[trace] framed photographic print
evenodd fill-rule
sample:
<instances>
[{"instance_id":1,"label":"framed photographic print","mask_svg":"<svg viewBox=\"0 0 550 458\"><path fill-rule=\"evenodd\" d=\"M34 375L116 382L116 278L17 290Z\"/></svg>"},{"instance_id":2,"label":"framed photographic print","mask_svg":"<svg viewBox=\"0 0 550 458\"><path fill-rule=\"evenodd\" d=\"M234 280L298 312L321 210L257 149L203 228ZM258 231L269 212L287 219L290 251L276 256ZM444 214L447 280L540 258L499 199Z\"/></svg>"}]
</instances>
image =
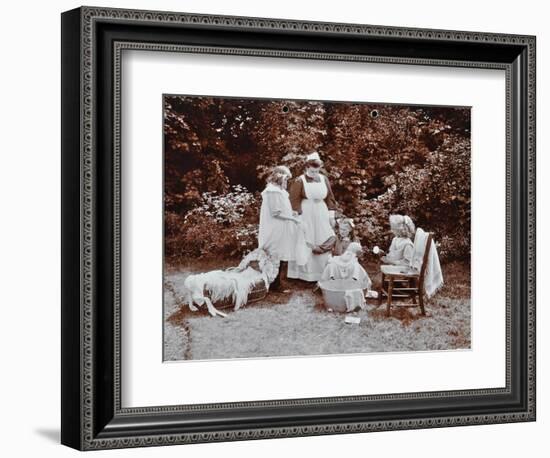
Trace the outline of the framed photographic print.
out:
<instances>
[{"instance_id":1,"label":"framed photographic print","mask_svg":"<svg viewBox=\"0 0 550 458\"><path fill-rule=\"evenodd\" d=\"M62 14L62 444L83 450L528 421L535 420L535 37L527 36L83 7Z\"/></svg>"}]
</instances>

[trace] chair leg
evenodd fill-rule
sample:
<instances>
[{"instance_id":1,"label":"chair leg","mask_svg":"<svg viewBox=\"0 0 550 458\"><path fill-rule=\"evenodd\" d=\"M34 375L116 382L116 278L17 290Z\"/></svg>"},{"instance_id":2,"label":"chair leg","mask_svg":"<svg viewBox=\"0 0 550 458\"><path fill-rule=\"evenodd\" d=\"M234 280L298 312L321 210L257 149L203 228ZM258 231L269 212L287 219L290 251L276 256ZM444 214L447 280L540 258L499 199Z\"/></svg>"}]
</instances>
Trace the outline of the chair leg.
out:
<instances>
[{"instance_id":1,"label":"chair leg","mask_svg":"<svg viewBox=\"0 0 550 458\"><path fill-rule=\"evenodd\" d=\"M420 309L421 311L421 315L426 316L424 304L423 291L419 290L418 296Z\"/></svg>"},{"instance_id":2,"label":"chair leg","mask_svg":"<svg viewBox=\"0 0 550 458\"><path fill-rule=\"evenodd\" d=\"M390 277L388 287L387 307L386 310L386 316L389 317L391 313L392 296L393 290L393 279L394 278Z\"/></svg>"},{"instance_id":3,"label":"chair leg","mask_svg":"<svg viewBox=\"0 0 550 458\"><path fill-rule=\"evenodd\" d=\"M383 294L383 290L385 278L384 274L382 272L382 276L381 285L378 292L378 296L377 301L378 307L382 304Z\"/></svg>"}]
</instances>

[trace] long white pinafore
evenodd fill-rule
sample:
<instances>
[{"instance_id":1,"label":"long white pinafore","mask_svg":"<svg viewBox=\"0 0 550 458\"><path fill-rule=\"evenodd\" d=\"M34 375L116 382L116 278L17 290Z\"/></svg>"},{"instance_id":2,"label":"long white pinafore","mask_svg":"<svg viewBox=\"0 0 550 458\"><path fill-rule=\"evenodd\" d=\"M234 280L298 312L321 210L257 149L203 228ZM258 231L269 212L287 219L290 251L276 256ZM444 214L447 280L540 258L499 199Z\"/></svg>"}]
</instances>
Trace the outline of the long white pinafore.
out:
<instances>
[{"instance_id":1,"label":"long white pinafore","mask_svg":"<svg viewBox=\"0 0 550 458\"><path fill-rule=\"evenodd\" d=\"M295 260L295 248L298 228L295 223L289 220L280 218L274 215L280 215L284 217L292 217L292 209L287 191L269 183L262 193L262 203L260 211L260 215L258 239L258 247L267 251L271 255L275 256L281 261L286 261Z\"/></svg>"},{"instance_id":2,"label":"long white pinafore","mask_svg":"<svg viewBox=\"0 0 550 458\"><path fill-rule=\"evenodd\" d=\"M308 182L303 175L300 178L303 183L306 198L302 200L301 205L302 213L300 218L304 224L306 233L306 239L316 245L320 245L335 234L330 224L330 220L329 211L324 200L327 196L328 192L324 176L320 176L320 182ZM303 266L299 266L293 262L289 262L288 269L288 277L312 282L320 280L329 258L330 253L324 253L322 254L312 254L308 262Z\"/></svg>"}]
</instances>

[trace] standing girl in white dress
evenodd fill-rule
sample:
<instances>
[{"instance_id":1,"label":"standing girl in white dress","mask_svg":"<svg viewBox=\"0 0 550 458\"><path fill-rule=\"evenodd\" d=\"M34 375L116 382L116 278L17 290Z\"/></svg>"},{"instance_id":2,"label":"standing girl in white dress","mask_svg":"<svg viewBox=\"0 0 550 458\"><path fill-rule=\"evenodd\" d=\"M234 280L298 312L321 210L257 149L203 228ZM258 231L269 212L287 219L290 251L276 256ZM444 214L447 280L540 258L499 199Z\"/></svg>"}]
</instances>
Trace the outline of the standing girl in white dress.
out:
<instances>
[{"instance_id":1,"label":"standing girl in white dress","mask_svg":"<svg viewBox=\"0 0 550 458\"><path fill-rule=\"evenodd\" d=\"M289 262L288 269L288 277L313 282L319 281L326 266L332 249L336 240L336 236L330 221L332 212L336 210L337 206L327 177L319 172L322 164L319 154L315 152L307 156L305 173L299 177L290 186L290 196L293 209L303 222L307 240L312 244L312 253L306 264L301 266L294 262Z\"/></svg>"},{"instance_id":2,"label":"standing girl in white dress","mask_svg":"<svg viewBox=\"0 0 550 458\"><path fill-rule=\"evenodd\" d=\"M277 290L282 288L285 275L285 269L289 261L303 265L309 257L311 251L305 240L305 233L299 219L294 215L286 188L288 180L292 176L290 170L284 166L275 166L268 177L266 188L262 192L262 203L260 213L258 243L259 247L278 259L281 263L278 276L272 284L272 289Z\"/></svg>"}]
</instances>

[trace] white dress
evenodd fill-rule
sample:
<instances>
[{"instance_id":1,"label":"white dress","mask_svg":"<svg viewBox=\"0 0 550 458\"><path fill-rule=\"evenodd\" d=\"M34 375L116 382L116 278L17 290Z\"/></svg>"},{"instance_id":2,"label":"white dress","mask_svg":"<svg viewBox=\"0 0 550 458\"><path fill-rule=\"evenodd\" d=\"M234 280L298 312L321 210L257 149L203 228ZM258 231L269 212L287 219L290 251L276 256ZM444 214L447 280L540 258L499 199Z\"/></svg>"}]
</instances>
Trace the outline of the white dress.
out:
<instances>
[{"instance_id":1,"label":"white dress","mask_svg":"<svg viewBox=\"0 0 550 458\"><path fill-rule=\"evenodd\" d=\"M302 215L299 215L306 233L306 239L315 245L319 245L323 243L331 237L336 235L330 224L329 210L324 200L327 197L328 191L325 180L321 175L319 182L308 182L303 175L299 178L303 181L304 191L306 198L301 203ZM311 282L319 281L327 264L330 254L329 252L321 254L311 254L306 264L301 266L294 262L289 262L288 269L288 278L300 279Z\"/></svg>"},{"instance_id":2,"label":"white dress","mask_svg":"<svg viewBox=\"0 0 550 458\"><path fill-rule=\"evenodd\" d=\"M392 241L387 254L385 257L384 262L396 265L410 265L413 255L414 251L414 247L413 243L409 238L405 237L394 237Z\"/></svg>"},{"instance_id":3,"label":"white dress","mask_svg":"<svg viewBox=\"0 0 550 458\"><path fill-rule=\"evenodd\" d=\"M258 241L259 248L265 250L271 255L277 257L279 261L298 261L302 263L306 262L301 260L304 256L309 257L308 249L305 240L305 234L303 229L293 221L279 218L276 216L281 216L292 217L293 213L288 192L285 190L269 183L261 194L262 196L262 203L260 213L260 217Z\"/></svg>"},{"instance_id":4,"label":"white dress","mask_svg":"<svg viewBox=\"0 0 550 458\"><path fill-rule=\"evenodd\" d=\"M322 275L321 280L339 279L346 280L354 280L358 282L358 286L363 289L370 289L372 285L370 278L365 270L358 261L357 256L347 251L343 255L330 257L326 267Z\"/></svg>"}]
</instances>

